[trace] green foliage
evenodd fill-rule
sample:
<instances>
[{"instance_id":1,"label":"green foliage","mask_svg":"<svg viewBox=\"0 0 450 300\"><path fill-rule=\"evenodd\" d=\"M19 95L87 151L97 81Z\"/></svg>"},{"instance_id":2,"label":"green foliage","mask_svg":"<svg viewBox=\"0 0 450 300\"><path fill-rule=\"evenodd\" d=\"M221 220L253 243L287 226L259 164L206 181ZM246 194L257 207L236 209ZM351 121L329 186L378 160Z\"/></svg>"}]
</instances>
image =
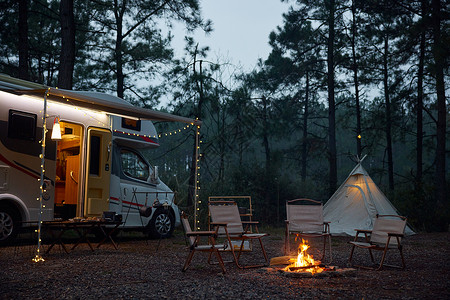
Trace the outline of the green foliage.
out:
<instances>
[{"instance_id":1,"label":"green foliage","mask_svg":"<svg viewBox=\"0 0 450 300\"><path fill-rule=\"evenodd\" d=\"M304 197L326 201L329 195L327 190L330 171L328 142L327 61L328 15L331 1L292 0L290 9L283 17L283 23L267 36L273 51L251 73L243 73L223 58L209 59L209 46L199 44L188 34L197 28L211 32L211 22L202 18L198 0L181 1L107 0L87 1L74 1L76 32L76 58L74 76L74 89L113 92L139 106L154 109L162 96L171 100L164 111L202 120L200 152L199 203L201 226L206 226L208 195L252 195L256 218L267 224L282 224L285 214L284 201ZM344 180L354 165L351 159L356 152L356 107L353 71L358 69L360 102L362 154L369 154L364 164L374 180L418 230L443 230L448 228L450 202L436 204L434 180L437 112L433 53L431 1L400 1L336 0L334 54L337 153L338 185ZM161 135L159 148L145 153L151 164L159 166L160 176L177 193L178 205L188 211L193 209L188 200L191 182L195 129L183 124L155 123ZM60 44L59 1L30 1L28 18L29 52L29 68L32 81L55 86L58 73ZM14 76L18 75L18 6L16 1L4 0L0 4L0 72ZM418 179L416 173L417 131L416 127L419 45L422 33L425 33L423 143L423 176ZM178 21L188 29L184 57L175 57L171 47L172 33L163 33L161 26L169 28ZM386 131L389 127L392 133L393 162L386 158ZM388 192L388 163L394 166L395 189ZM356 32L354 57L352 51L352 4L355 4ZM443 13L442 40L448 40L448 16ZM386 95L390 95L391 121L386 119ZM448 79L448 67L444 73Z\"/></svg>"}]
</instances>

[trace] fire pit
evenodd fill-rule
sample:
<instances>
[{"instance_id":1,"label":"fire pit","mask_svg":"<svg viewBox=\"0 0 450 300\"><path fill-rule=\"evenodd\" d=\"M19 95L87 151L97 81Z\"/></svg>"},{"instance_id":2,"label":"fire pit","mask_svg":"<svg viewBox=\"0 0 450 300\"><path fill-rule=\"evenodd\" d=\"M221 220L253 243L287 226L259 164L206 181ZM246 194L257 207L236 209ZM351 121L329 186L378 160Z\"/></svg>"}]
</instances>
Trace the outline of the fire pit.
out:
<instances>
[{"instance_id":1,"label":"fire pit","mask_svg":"<svg viewBox=\"0 0 450 300\"><path fill-rule=\"evenodd\" d=\"M278 268L273 268L270 270L276 270L285 276L306 278L311 277L332 277L337 276L352 275L356 270L352 268L340 268L336 266L327 266L318 261L314 260L312 256L307 253L309 246L303 238L298 248L298 256L290 256L276 257L271 259L271 265L287 265L286 267Z\"/></svg>"}]
</instances>

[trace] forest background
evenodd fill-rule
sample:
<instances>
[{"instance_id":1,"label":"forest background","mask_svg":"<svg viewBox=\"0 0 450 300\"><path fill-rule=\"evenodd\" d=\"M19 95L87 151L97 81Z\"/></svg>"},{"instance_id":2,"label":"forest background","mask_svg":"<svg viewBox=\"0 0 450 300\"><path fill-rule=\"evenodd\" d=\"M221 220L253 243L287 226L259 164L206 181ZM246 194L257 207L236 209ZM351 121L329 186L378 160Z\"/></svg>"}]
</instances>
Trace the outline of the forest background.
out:
<instances>
[{"instance_id":1,"label":"forest background","mask_svg":"<svg viewBox=\"0 0 450 300\"><path fill-rule=\"evenodd\" d=\"M326 201L343 181L359 159L367 155L363 163L371 176L402 215L407 216L412 226L421 231L449 230L450 202L447 195L449 184L448 103L446 96L449 79L449 3L438 0L289 0L289 11L283 15L283 23L268 35L271 52L267 58L259 59L256 68L250 72L244 71L224 57L210 59L208 45L200 45L192 36L197 29L214 35L212 22L202 15L200 0L76 0L3 0L0 4L0 72L23 79L65 89L100 91L116 95L135 105L199 119L203 122L200 133L199 169L195 169L195 130L173 123L156 123L160 136L161 147L146 154L151 163L159 166L160 176L178 195L178 203L183 209L192 210L194 201L198 201L199 212L206 221L208 195L251 195L257 218L265 224L278 225L283 224L286 200L304 197ZM184 54L176 58L171 43L175 24L186 28ZM199 190L194 190L195 172L199 175Z\"/></svg>"}]
</instances>

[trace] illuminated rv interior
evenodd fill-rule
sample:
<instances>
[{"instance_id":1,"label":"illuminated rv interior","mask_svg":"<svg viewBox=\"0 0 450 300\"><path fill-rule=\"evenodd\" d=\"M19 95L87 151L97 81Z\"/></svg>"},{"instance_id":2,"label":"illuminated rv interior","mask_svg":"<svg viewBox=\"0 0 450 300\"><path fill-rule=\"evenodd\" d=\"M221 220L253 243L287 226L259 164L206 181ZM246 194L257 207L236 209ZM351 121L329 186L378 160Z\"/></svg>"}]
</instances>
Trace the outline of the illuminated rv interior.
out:
<instances>
[{"instance_id":1,"label":"illuminated rv interior","mask_svg":"<svg viewBox=\"0 0 450 300\"><path fill-rule=\"evenodd\" d=\"M72 218L76 216L77 206L79 195L79 186L80 180L79 176L80 166L80 153L82 137L82 126L76 124L64 122L60 122L62 139L58 143L57 149L56 172L55 208L55 217L60 217L64 219Z\"/></svg>"}]
</instances>

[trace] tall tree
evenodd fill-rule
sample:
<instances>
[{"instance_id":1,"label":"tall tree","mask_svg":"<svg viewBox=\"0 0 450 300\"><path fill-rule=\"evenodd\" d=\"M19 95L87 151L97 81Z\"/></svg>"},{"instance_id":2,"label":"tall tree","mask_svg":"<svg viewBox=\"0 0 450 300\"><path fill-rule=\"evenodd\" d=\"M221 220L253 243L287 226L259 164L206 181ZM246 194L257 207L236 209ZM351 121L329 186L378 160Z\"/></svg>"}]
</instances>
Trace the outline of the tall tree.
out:
<instances>
[{"instance_id":1,"label":"tall tree","mask_svg":"<svg viewBox=\"0 0 450 300\"><path fill-rule=\"evenodd\" d=\"M329 0L321 2L306 0L296 0L296 4L307 13L305 15L305 20L313 20L315 23L317 41L321 44L321 47L325 53L326 61L327 65L326 74L323 79L326 83L328 112L328 142L327 153L329 166L328 187L328 193L331 195L335 191L337 183L337 157L336 134L336 101L335 97L336 77L336 68L340 61L336 58L339 53L338 49L337 42L341 43L341 38L336 38L341 28L337 27L342 17L342 7L343 1ZM325 39L320 38L324 35Z\"/></svg>"},{"instance_id":2,"label":"tall tree","mask_svg":"<svg viewBox=\"0 0 450 300\"><path fill-rule=\"evenodd\" d=\"M19 0L19 16L18 21L19 37L18 41L19 63L19 73L18 75L20 79L29 80L29 72L28 68L29 60L28 34L28 12L29 6L28 8L29 0Z\"/></svg>"},{"instance_id":3,"label":"tall tree","mask_svg":"<svg viewBox=\"0 0 450 300\"><path fill-rule=\"evenodd\" d=\"M335 0L326 0L325 5L328 16L327 17L328 32L327 43L327 81L328 103L328 150L330 170L329 179L329 194L332 195L336 189L337 181L337 160L336 137L336 114L335 91L335 17L336 5Z\"/></svg>"},{"instance_id":4,"label":"tall tree","mask_svg":"<svg viewBox=\"0 0 450 300\"><path fill-rule=\"evenodd\" d=\"M427 5L426 0L421 0L421 19L419 23L420 32L419 39L419 48L417 78L417 92L416 115L416 130L417 134L416 143L416 183L415 187L418 197L422 198L423 192L422 182L423 178L423 117L424 89L423 85L424 81L424 75L426 43L426 28L425 26L426 22L425 20L428 13Z\"/></svg>"},{"instance_id":5,"label":"tall tree","mask_svg":"<svg viewBox=\"0 0 450 300\"><path fill-rule=\"evenodd\" d=\"M433 44L433 51L434 65L433 67L436 85L436 89L437 99L436 103L438 116L437 121L437 127L436 134L437 138L436 153L436 174L435 178L436 192L436 216L441 220L446 219L443 215L445 204L448 200L446 196L446 161L446 153L445 149L446 145L446 118L447 112L444 75L444 67L448 66L449 48L448 42L449 40L448 32L441 30L444 12L443 10L441 0L432 0L432 22Z\"/></svg>"},{"instance_id":6,"label":"tall tree","mask_svg":"<svg viewBox=\"0 0 450 300\"><path fill-rule=\"evenodd\" d=\"M401 17L403 12L402 8L388 1L381 2L375 1L361 1L360 6L365 14L370 17L370 23L366 26L364 31L365 39L370 51L368 57L370 68L366 69L372 74L369 74L371 82L376 85L381 81L380 97L383 101L383 122L379 122L382 126L385 138L385 158L387 155L387 163L388 185L390 190L393 191L395 186L394 175L394 146L395 129L399 126L402 112L401 107L401 93L404 76L401 66L405 64L407 57L397 45L400 35L405 29L404 21Z\"/></svg>"},{"instance_id":7,"label":"tall tree","mask_svg":"<svg viewBox=\"0 0 450 300\"><path fill-rule=\"evenodd\" d=\"M351 68L353 72L353 80L355 92L355 102L356 124L356 143L357 155L360 159L362 155L361 136L361 119L360 96L360 90L359 69L359 58L357 55L357 48L358 21L357 8L356 10L355 0L352 0L351 5L352 20L351 29Z\"/></svg>"},{"instance_id":8,"label":"tall tree","mask_svg":"<svg viewBox=\"0 0 450 300\"><path fill-rule=\"evenodd\" d=\"M289 92L291 101L281 101L280 106L286 106L286 111L292 112L293 116L286 115L285 118L292 118L292 121L285 122L287 127L293 127L292 130L296 130L301 129L300 147L296 144L294 148L295 153L298 153L297 149L300 148L300 174L302 182L306 181L307 173L308 155L311 141L309 132L310 116L315 114L311 111L312 100L317 93L317 84L324 71L324 65L320 55L322 42L315 35L315 30L311 27L311 22L307 20L307 11L300 9L297 10L292 8L283 17L283 27L279 28L271 33L269 37L269 43L272 47L272 51L265 63L270 69L270 80L279 84L279 88L285 94Z\"/></svg>"},{"instance_id":9,"label":"tall tree","mask_svg":"<svg viewBox=\"0 0 450 300\"><path fill-rule=\"evenodd\" d=\"M175 20L183 22L188 30L192 30L201 27L206 30L210 30L210 23L202 20L198 0L183 1L179 0L174 1L168 0L149 1L141 0L98 0L96 9L101 12L95 20L100 28L105 30L104 43L96 48L102 51L96 57L100 69L96 72L98 77L103 77L102 85L108 89L115 87L118 97L124 98L127 90L141 98L148 96L148 91L139 88L133 84L135 80L144 79L148 80L155 77L159 69L164 70L165 64L171 61L173 53L170 48L170 35L164 39L159 28L161 19L168 23ZM111 81L115 81L115 85L111 86Z\"/></svg>"},{"instance_id":10,"label":"tall tree","mask_svg":"<svg viewBox=\"0 0 450 300\"><path fill-rule=\"evenodd\" d=\"M386 140L386 148L388 163L388 168L389 188L392 192L394 189L394 164L393 160L392 137L392 130L391 126L392 122L392 118L391 99L389 83L389 69L390 67L388 62L389 52L389 33L387 29L383 38L383 50L382 55L383 59L383 63L382 67L383 71L383 90L385 106L385 120L386 124L385 128Z\"/></svg>"},{"instance_id":11,"label":"tall tree","mask_svg":"<svg viewBox=\"0 0 450 300\"><path fill-rule=\"evenodd\" d=\"M74 13L74 5L73 0L61 0L59 10L60 21L61 27L61 45L59 69L58 78L58 87L65 89L72 89L73 81L73 76L75 60L75 33L76 31Z\"/></svg>"}]
</instances>

